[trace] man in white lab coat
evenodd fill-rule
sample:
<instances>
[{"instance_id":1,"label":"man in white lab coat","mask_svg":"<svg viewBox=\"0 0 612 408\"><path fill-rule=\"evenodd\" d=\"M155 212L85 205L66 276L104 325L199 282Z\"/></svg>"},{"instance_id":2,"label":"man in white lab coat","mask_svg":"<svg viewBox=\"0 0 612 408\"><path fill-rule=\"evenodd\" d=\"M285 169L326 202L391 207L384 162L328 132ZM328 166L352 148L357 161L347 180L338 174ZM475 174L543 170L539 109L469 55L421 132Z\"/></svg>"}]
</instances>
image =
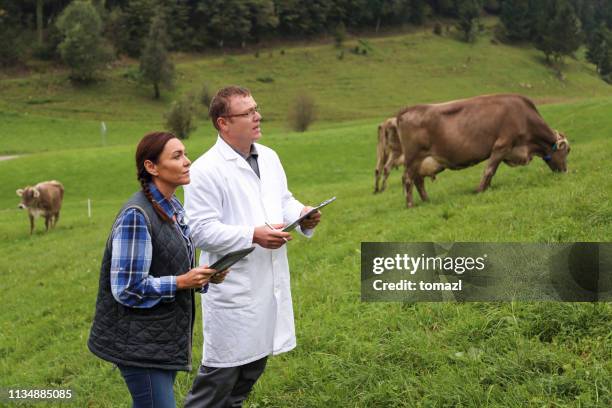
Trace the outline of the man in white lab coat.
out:
<instances>
[{"instance_id":1,"label":"man in white lab coat","mask_svg":"<svg viewBox=\"0 0 612 408\"><path fill-rule=\"evenodd\" d=\"M223 285L212 285L202 298L204 340L202 365L185 402L185 407L240 407L264 369L268 355L286 352L294 348L296 344L286 243L292 239L289 233L280 231L283 227L311 209L296 200L288 189L286 177L278 156L273 150L257 143L261 136L260 123L262 117L250 92L244 88L232 86L219 90L211 102L210 117L219 134L216 144L191 165L191 183L185 187L185 208L195 245L201 249L200 265L210 265L226 253L255 245L256 249L232 267ZM322 216L318 212L302 222L298 230L309 237Z\"/></svg>"}]
</instances>

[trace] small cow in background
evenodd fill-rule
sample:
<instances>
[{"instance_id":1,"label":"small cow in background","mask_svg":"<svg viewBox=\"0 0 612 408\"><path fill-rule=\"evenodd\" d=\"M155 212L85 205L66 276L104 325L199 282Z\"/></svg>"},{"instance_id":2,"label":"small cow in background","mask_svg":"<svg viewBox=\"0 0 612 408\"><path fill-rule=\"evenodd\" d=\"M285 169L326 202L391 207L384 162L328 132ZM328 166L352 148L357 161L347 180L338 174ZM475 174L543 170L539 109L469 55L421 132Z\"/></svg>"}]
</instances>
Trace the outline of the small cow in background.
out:
<instances>
[{"instance_id":1,"label":"small cow in background","mask_svg":"<svg viewBox=\"0 0 612 408\"><path fill-rule=\"evenodd\" d=\"M375 174L375 188L374 193L382 192L386 189L387 179L392 168L396 168L404 163L404 157L402 153L402 149L399 137L396 118L392 117L387 119L378 126L377 160ZM382 183L379 189L379 185L381 174L383 178Z\"/></svg>"},{"instance_id":2,"label":"small cow in background","mask_svg":"<svg viewBox=\"0 0 612 408\"><path fill-rule=\"evenodd\" d=\"M54 227L58 220L64 193L64 186L59 182L54 180L39 183L33 187L29 186L16 191L17 195L21 197L21 202L17 208L27 209L30 221L30 234L32 234L34 229L34 218L42 215L45 219L46 232L49 230L49 226Z\"/></svg>"}]
</instances>

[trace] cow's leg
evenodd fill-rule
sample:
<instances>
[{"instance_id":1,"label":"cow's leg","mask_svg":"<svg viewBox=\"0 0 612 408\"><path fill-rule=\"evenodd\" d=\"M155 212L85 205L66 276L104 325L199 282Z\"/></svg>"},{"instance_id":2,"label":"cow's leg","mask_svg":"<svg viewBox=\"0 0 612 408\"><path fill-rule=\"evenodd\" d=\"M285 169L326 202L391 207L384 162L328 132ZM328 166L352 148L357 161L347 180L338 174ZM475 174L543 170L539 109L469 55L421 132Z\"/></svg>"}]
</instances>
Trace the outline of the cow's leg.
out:
<instances>
[{"instance_id":1,"label":"cow's leg","mask_svg":"<svg viewBox=\"0 0 612 408\"><path fill-rule=\"evenodd\" d=\"M393 161L393 159L392 155L390 155L383 167L383 176L382 185L380 191L381 192L383 192L386 188L387 182L390 172Z\"/></svg>"},{"instance_id":2,"label":"cow's leg","mask_svg":"<svg viewBox=\"0 0 612 408\"><path fill-rule=\"evenodd\" d=\"M374 194L378 193L379 191L380 172L379 168L377 167L375 170L375 185Z\"/></svg>"},{"instance_id":3,"label":"cow's leg","mask_svg":"<svg viewBox=\"0 0 612 408\"><path fill-rule=\"evenodd\" d=\"M423 177L419 175L415 177L414 183L416 186L418 192L423 202L428 201L428 196L425 189L424 182L425 181L424 177Z\"/></svg>"},{"instance_id":4,"label":"cow's leg","mask_svg":"<svg viewBox=\"0 0 612 408\"><path fill-rule=\"evenodd\" d=\"M497 151L492 154L489 160L482 177L479 187L477 188L477 192L484 192L490 185L492 179L496 171L504 156L505 152Z\"/></svg>"},{"instance_id":5,"label":"cow's leg","mask_svg":"<svg viewBox=\"0 0 612 408\"><path fill-rule=\"evenodd\" d=\"M49 230L49 226L51 221L51 215L45 215L45 227L47 232Z\"/></svg>"},{"instance_id":6,"label":"cow's leg","mask_svg":"<svg viewBox=\"0 0 612 408\"><path fill-rule=\"evenodd\" d=\"M55 216L53 226L55 227L59 219L60 215L59 211L58 213L55 214Z\"/></svg>"},{"instance_id":7,"label":"cow's leg","mask_svg":"<svg viewBox=\"0 0 612 408\"><path fill-rule=\"evenodd\" d=\"M34 227L34 216L31 214L27 214L29 215L30 225L30 235L32 235Z\"/></svg>"},{"instance_id":8,"label":"cow's leg","mask_svg":"<svg viewBox=\"0 0 612 408\"><path fill-rule=\"evenodd\" d=\"M374 194L383 191L379 187L380 179L386 159L386 155L385 154L384 149L381 145L380 140L377 146L377 159L375 173L375 187Z\"/></svg>"},{"instance_id":9,"label":"cow's leg","mask_svg":"<svg viewBox=\"0 0 612 408\"><path fill-rule=\"evenodd\" d=\"M406 197L406 206L411 209L414 205L413 200L413 196L412 192L413 182L408 170L406 169L402 178L404 186L404 190Z\"/></svg>"}]
</instances>

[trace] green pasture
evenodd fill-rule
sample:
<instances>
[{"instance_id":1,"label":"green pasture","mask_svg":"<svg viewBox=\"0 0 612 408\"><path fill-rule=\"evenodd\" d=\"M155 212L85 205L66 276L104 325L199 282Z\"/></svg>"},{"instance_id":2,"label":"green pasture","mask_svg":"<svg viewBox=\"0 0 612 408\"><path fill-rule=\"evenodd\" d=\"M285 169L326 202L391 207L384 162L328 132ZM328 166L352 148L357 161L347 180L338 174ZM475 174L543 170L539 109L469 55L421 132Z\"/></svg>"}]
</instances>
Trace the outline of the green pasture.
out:
<instances>
[{"instance_id":1,"label":"green pasture","mask_svg":"<svg viewBox=\"0 0 612 408\"><path fill-rule=\"evenodd\" d=\"M248 54L204 58L182 55L179 70L182 76L174 95L210 79L211 84L241 83L252 89L266 116L263 143L275 149L283 162L292 192L305 203L317 203L335 194L339 200L325 209L322 222L312 240L297 237L289 245L298 349L272 359L247 404L251 407L478 407L609 407L612 403L612 308L611 304L545 303L495 303L441 304L363 303L360 299L360 243L364 241L499 241L529 242L612 241L612 164L612 92L581 59L568 61L565 81L560 81L540 63L537 51L498 45L483 39L473 46L419 32L415 34L368 40L373 50L365 57L346 52L340 61L333 46L299 47L261 51L258 59ZM86 342L94 308L102 250L117 209L138 188L133 161L135 143L147 130L160 128L161 114L171 99L171 94L159 102L150 101L148 91L123 76L134 66L123 66L104 73L104 81L88 89L75 89L63 82L64 72L0 81L0 154L24 154L16 159L0 162L0 289L3 301L0 310L0 387L73 389L76 396L70 407L129 407L129 395L117 370L88 353ZM426 185L431 201L406 210L398 169L392 173L386 193L372 195L377 123L403 105L496 92L518 92L533 96L548 124L567 133L572 147L568 174L554 174L537 157L528 167L500 167L487 193L474 194L485 164L460 171L446 171ZM67 189L58 228L46 234L40 218L31 237L26 214L18 210L15 189L46 179L59 179ZM291 94L304 88L313 93L319 103L320 121L303 135L284 130L284 117ZM212 127L204 122L186 143L190 158L195 159L215 142ZM193 380L193 372L179 374L175 390L180 405ZM201 324L199 308L194 346L194 366L201 357ZM101 145L100 121L106 121L109 131L105 146ZM263 83L255 78L272 76L275 82ZM92 200L92 218L87 216L87 199Z\"/></svg>"}]
</instances>

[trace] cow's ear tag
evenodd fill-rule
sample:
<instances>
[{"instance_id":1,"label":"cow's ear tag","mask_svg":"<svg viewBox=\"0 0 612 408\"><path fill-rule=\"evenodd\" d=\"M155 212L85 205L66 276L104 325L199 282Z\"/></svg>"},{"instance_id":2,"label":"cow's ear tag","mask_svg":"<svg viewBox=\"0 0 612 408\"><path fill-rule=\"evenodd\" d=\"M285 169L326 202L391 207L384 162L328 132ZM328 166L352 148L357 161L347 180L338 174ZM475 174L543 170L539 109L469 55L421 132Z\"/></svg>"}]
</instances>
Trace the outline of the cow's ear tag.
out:
<instances>
[{"instance_id":1,"label":"cow's ear tag","mask_svg":"<svg viewBox=\"0 0 612 408\"><path fill-rule=\"evenodd\" d=\"M552 147L552 151L555 152L553 151L557 151L558 147L556 142Z\"/></svg>"}]
</instances>

